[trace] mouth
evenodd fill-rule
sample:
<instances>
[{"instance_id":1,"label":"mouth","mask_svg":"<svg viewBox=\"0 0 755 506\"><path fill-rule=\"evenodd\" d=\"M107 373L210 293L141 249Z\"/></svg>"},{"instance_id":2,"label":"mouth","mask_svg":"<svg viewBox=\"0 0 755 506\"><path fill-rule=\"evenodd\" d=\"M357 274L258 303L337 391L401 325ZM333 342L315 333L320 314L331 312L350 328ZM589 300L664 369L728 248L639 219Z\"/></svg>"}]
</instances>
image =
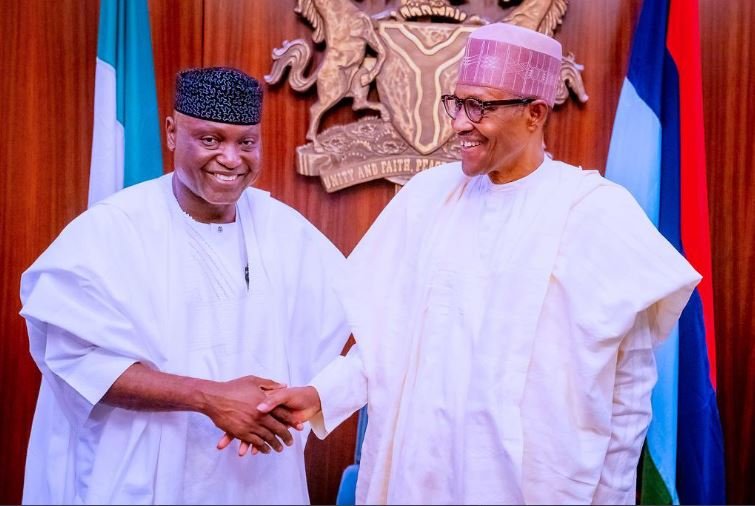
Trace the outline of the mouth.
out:
<instances>
[{"instance_id":1,"label":"mouth","mask_svg":"<svg viewBox=\"0 0 755 506\"><path fill-rule=\"evenodd\" d=\"M463 140L462 139L461 144L462 149L471 149L476 147L482 144L482 142L481 141L471 140Z\"/></svg>"},{"instance_id":2,"label":"mouth","mask_svg":"<svg viewBox=\"0 0 755 506\"><path fill-rule=\"evenodd\" d=\"M482 144L482 140L476 139L459 139L461 146L462 151L466 151L472 149L473 149Z\"/></svg>"},{"instance_id":3,"label":"mouth","mask_svg":"<svg viewBox=\"0 0 755 506\"><path fill-rule=\"evenodd\" d=\"M217 181L224 184L233 183L244 177L247 174L226 174L211 172L206 173Z\"/></svg>"}]
</instances>

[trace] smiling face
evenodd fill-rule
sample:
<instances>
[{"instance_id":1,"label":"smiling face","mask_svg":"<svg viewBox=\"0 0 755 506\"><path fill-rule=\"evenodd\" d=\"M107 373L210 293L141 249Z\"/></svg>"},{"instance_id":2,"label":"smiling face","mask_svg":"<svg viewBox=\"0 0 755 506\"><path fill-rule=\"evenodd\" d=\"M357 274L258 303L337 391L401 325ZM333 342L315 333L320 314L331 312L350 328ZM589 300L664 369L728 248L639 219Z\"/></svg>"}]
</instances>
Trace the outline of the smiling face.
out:
<instances>
[{"instance_id":1,"label":"smiling face","mask_svg":"<svg viewBox=\"0 0 755 506\"><path fill-rule=\"evenodd\" d=\"M542 127L548 107L540 100L531 104L503 107L493 107L487 111L479 123L472 123L462 109L452 121L452 126L462 144L461 154L462 170L468 176L489 175L494 182L507 182L523 177L537 168L542 161L544 155L542 147ZM454 94L461 99L473 97L483 101L513 99L518 97L501 90L481 86L457 85Z\"/></svg>"},{"instance_id":2,"label":"smiling face","mask_svg":"<svg viewBox=\"0 0 755 506\"><path fill-rule=\"evenodd\" d=\"M167 145L174 154L174 167L173 190L181 208L198 222L229 222L235 220L235 205L244 190L258 178L260 171L260 125L236 125L203 120L175 112L173 116L166 118Z\"/></svg>"}]
</instances>

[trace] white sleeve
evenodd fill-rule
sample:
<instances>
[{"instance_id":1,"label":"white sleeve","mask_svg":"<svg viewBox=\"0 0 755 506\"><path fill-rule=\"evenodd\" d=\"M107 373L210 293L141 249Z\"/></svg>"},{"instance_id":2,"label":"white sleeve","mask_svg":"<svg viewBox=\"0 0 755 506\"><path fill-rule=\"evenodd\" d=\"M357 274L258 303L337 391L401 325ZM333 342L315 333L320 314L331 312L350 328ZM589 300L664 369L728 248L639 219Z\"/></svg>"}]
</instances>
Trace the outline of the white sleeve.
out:
<instances>
[{"instance_id":1,"label":"white sleeve","mask_svg":"<svg viewBox=\"0 0 755 506\"><path fill-rule=\"evenodd\" d=\"M133 358L118 355L100 347L94 346L68 332L50 325L47 332L47 346L45 352L45 362L50 371L74 389L92 405L97 404L126 369L137 361Z\"/></svg>"},{"instance_id":2,"label":"white sleeve","mask_svg":"<svg viewBox=\"0 0 755 506\"><path fill-rule=\"evenodd\" d=\"M58 327L32 320L28 322L32 355L43 374L45 380L51 387L71 426L78 427L88 418L92 410L122 373L137 360L133 358L118 355L106 349L93 345Z\"/></svg>"},{"instance_id":3,"label":"white sleeve","mask_svg":"<svg viewBox=\"0 0 755 506\"><path fill-rule=\"evenodd\" d=\"M652 348L652 337L647 315L644 311L638 317L636 322L619 347L612 405L611 432L607 453L593 500L593 504L636 504L636 472L643 444L651 418L651 393L657 378L655 360Z\"/></svg>"},{"instance_id":4,"label":"white sleeve","mask_svg":"<svg viewBox=\"0 0 755 506\"><path fill-rule=\"evenodd\" d=\"M367 403L367 380L358 345L353 345L346 356L339 356L321 371L309 384L317 390L320 398L322 408L321 412L311 419L310 423L314 432L318 438L323 439L339 425Z\"/></svg>"},{"instance_id":5,"label":"white sleeve","mask_svg":"<svg viewBox=\"0 0 755 506\"><path fill-rule=\"evenodd\" d=\"M27 322L31 355L74 426L84 421L89 412L126 368L135 362L141 362L157 369L164 359L161 349L162 340L155 296L160 291L153 286L160 283L145 258L137 228L121 211L111 206L99 204L74 220L21 277L21 314Z\"/></svg>"}]
</instances>

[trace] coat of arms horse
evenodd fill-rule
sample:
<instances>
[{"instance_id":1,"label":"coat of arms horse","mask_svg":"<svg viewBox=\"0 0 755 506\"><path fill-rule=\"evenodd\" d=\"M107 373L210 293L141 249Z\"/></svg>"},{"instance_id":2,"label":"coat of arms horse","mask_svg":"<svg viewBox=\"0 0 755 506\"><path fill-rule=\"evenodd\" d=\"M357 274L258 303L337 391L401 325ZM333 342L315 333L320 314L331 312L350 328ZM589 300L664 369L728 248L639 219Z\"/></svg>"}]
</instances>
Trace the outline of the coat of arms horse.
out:
<instances>
[{"instance_id":1,"label":"coat of arms horse","mask_svg":"<svg viewBox=\"0 0 755 506\"><path fill-rule=\"evenodd\" d=\"M386 54L383 44L376 33L371 18L359 9L349 0L299 0L295 12L306 18L315 30L312 37L315 43L326 42L325 54L319 68L308 77L304 77L303 73L311 58L311 47L302 40L285 41L282 47L273 52L274 63L270 74L265 77L266 82L273 84L279 81L287 67L291 65L291 75L289 79L292 88L297 91L305 91L317 82L318 100L310 107L310 126L306 137L319 150L317 135L320 121L324 113L344 98L352 97L354 110L369 108L379 112L383 120L389 121L389 112L381 103L367 100L369 86L381 70ZM376 52L377 58L367 55L368 45Z\"/></svg>"}]
</instances>

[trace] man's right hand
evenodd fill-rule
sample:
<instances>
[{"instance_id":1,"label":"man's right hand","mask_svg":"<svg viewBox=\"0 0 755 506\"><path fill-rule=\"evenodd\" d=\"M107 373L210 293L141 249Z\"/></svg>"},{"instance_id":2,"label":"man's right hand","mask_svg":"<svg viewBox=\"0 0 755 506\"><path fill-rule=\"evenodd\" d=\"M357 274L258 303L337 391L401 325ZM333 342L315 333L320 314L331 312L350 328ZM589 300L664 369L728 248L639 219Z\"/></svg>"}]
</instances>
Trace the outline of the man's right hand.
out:
<instances>
[{"instance_id":1,"label":"man's right hand","mask_svg":"<svg viewBox=\"0 0 755 506\"><path fill-rule=\"evenodd\" d=\"M280 422L297 430L303 430L303 423L311 418L322 409L318 392L314 387L308 387L279 388L266 390L266 400L256 406L262 413L269 413ZM262 451L256 443L240 438L239 455L245 455L251 450L252 454ZM227 432L219 441L217 447L222 450L228 447L234 438Z\"/></svg>"},{"instance_id":2,"label":"man's right hand","mask_svg":"<svg viewBox=\"0 0 755 506\"><path fill-rule=\"evenodd\" d=\"M258 409L258 405L266 399L266 392L274 391L285 387L285 385L254 376L246 376L231 381L214 383L203 391L205 400L202 412L212 420L214 424L229 436L248 442L264 453L269 453L271 448L281 453L284 447L280 440L288 446L293 445L293 438L285 424L277 420L269 414Z\"/></svg>"},{"instance_id":3,"label":"man's right hand","mask_svg":"<svg viewBox=\"0 0 755 506\"><path fill-rule=\"evenodd\" d=\"M311 386L295 387L283 388L267 392L265 400L256 406L262 413L268 413L272 412L280 421L292 427L301 428L301 424L314 416L321 411L321 404L319 394L315 388ZM275 409L281 407L285 408L285 410Z\"/></svg>"}]
</instances>

